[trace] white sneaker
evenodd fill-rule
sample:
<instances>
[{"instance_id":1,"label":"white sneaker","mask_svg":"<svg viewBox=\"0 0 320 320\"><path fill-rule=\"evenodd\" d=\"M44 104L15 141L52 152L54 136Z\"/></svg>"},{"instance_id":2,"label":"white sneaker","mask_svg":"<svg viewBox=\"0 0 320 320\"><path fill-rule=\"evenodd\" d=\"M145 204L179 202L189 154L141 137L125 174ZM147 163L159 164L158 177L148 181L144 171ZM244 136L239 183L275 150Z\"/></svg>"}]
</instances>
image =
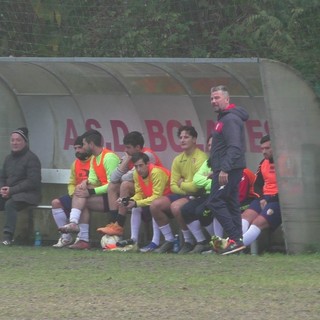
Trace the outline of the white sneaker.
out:
<instances>
[{"instance_id":1,"label":"white sneaker","mask_svg":"<svg viewBox=\"0 0 320 320\"><path fill-rule=\"evenodd\" d=\"M73 242L72 238L66 239L62 239L64 238L60 237L57 243L52 246L52 247L57 248L62 248L69 245Z\"/></svg>"}]
</instances>

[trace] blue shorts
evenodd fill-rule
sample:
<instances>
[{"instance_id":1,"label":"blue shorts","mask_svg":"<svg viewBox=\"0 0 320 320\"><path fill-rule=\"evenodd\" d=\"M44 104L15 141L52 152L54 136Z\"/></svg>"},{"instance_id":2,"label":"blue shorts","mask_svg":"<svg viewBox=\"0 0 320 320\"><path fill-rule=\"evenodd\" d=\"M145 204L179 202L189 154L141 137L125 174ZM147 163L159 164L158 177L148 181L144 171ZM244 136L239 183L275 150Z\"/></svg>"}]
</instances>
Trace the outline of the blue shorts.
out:
<instances>
[{"instance_id":1,"label":"blue shorts","mask_svg":"<svg viewBox=\"0 0 320 320\"><path fill-rule=\"evenodd\" d=\"M249 209L251 209L255 211L261 215L267 220L269 224L271 229L274 230L279 226L280 226L282 222L281 211L279 201L273 201L276 199L272 196L263 196L263 199L267 200L267 203L264 209L262 211L260 204L260 200L262 199L256 199L252 201L249 207Z\"/></svg>"},{"instance_id":2,"label":"blue shorts","mask_svg":"<svg viewBox=\"0 0 320 320\"><path fill-rule=\"evenodd\" d=\"M172 203L180 199L184 199L183 198L187 199L190 197L186 195L172 194L174 193L167 195L166 196L169 200ZM170 212L166 212L167 217L171 219L174 218L173 214L171 212L170 210Z\"/></svg>"},{"instance_id":3,"label":"blue shorts","mask_svg":"<svg viewBox=\"0 0 320 320\"><path fill-rule=\"evenodd\" d=\"M65 212L67 217L69 218L70 217L70 213L72 208L72 197L71 197L68 195L63 195L65 196L61 196L59 199ZM104 208L104 212L108 212L109 210L108 199L108 195L106 194L101 195L103 198Z\"/></svg>"},{"instance_id":4,"label":"blue shorts","mask_svg":"<svg viewBox=\"0 0 320 320\"><path fill-rule=\"evenodd\" d=\"M206 210L206 201L208 197L208 195L203 195L205 196L196 197L196 198L189 201L181 208L181 213L184 220L187 224L191 223L192 221L199 220L202 226L206 226L210 224L212 222L213 218L213 214L210 210Z\"/></svg>"},{"instance_id":5,"label":"blue shorts","mask_svg":"<svg viewBox=\"0 0 320 320\"><path fill-rule=\"evenodd\" d=\"M189 198L189 196L185 195L174 194L171 194L167 195L167 196L171 203L177 200L184 198Z\"/></svg>"},{"instance_id":6,"label":"blue shorts","mask_svg":"<svg viewBox=\"0 0 320 320\"><path fill-rule=\"evenodd\" d=\"M70 216L70 214L72 206L72 197L71 197L68 195L64 195L59 198L60 203L61 203L63 208L65 212L67 217L69 218Z\"/></svg>"}]
</instances>

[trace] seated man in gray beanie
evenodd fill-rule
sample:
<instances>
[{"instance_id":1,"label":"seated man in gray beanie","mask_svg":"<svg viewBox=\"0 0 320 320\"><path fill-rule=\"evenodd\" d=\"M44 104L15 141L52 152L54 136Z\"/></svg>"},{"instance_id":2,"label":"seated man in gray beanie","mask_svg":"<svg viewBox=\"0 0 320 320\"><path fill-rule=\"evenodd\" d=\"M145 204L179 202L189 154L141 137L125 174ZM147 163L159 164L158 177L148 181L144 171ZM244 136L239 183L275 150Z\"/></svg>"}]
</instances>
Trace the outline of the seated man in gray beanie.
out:
<instances>
[{"instance_id":1,"label":"seated man in gray beanie","mask_svg":"<svg viewBox=\"0 0 320 320\"><path fill-rule=\"evenodd\" d=\"M11 153L5 158L2 170L0 173L0 210L4 211L5 217L4 221L3 238L2 245L11 245L13 241L18 212L31 205L36 205L40 202L41 196L41 165L37 156L29 150L28 129L24 127L14 130L11 134L10 139Z\"/></svg>"}]
</instances>

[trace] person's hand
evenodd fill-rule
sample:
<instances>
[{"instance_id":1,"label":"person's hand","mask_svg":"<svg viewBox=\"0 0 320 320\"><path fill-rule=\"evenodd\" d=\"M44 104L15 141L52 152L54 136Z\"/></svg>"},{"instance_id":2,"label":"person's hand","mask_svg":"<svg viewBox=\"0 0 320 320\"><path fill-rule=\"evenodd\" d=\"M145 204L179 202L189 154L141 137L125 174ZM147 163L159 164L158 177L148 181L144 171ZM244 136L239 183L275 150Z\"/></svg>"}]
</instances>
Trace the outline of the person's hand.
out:
<instances>
[{"instance_id":1,"label":"person's hand","mask_svg":"<svg viewBox=\"0 0 320 320\"><path fill-rule=\"evenodd\" d=\"M128 165L128 164L131 160L132 156L125 152L123 159L122 157L122 161L121 163L126 166Z\"/></svg>"},{"instance_id":2,"label":"person's hand","mask_svg":"<svg viewBox=\"0 0 320 320\"><path fill-rule=\"evenodd\" d=\"M179 179L177 183L180 188L182 183L182 182L186 181L185 180L183 177Z\"/></svg>"},{"instance_id":3,"label":"person's hand","mask_svg":"<svg viewBox=\"0 0 320 320\"><path fill-rule=\"evenodd\" d=\"M225 186L228 182L228 173L223 171L220 171L219 176L219 185L221 186Z\"/></svg>"},{"instance_id":4,"label":"person's hand","mask_svg":"<svg viewBox=\"0 0 320 320\"><path fill-rule=\"evenodd\" d=\"M75 189L79 189L86 190L88 185L88 180L85 180L83 181L75 187L77 188Z\"/></svg>"},{"instance_id":5,"label":"person's hand","mask_svg":"<svg viewBox=\"0 0 320 320\"><path fill-rule=\"evenodd\" d=\"M9 198L10 194L10 188L7 186L5 186L1 188L0 191L2 198Z\"/></svg>"},{"instance_id":6,"label":"person's hand","mask_svg":"<svg viewBox=\"0 0 320 320\"><path fill-rule=\"evenodd\" d=\"M267 204L267 201L265 199L261 199L263 200L260 200L260 204L262 211L264 209Z\"/></svg>"},{"instance_id":7,"label":"person's hand","mask_svg":"<svg viewBox=\"0 0 320 320\"><path fill-rule=\"evenodd\" d=\"M86 198L90 196L90 195L87 188L85 189L83 189L80 185L78 186L77 186L75 190L74 195L80 198Z\"/></svg>"},{"instance_id":8,"label":"person's hand","mask_svg":"<svg viewBox=\"0 0 320 320\"><path fill-rule=\"evenodd\" d=\"M135 207L136 206L136 202L132 200L129 200L128 205L126 207L127 209L131 209Z\"/></svg>"}]
</instances>

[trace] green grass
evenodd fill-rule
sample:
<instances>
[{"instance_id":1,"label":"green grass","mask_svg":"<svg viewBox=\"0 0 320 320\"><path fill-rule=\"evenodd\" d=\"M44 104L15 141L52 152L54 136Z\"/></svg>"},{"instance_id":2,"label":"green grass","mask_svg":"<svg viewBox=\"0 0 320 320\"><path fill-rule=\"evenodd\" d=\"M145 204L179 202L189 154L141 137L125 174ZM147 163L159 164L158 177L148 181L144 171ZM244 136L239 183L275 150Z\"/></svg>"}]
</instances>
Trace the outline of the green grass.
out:
<instances>
[{"instance_id":1,"label":"green grass","mask_svg":"<svg viewBox=\"0 0 320 320\"><path fill-rule=\"evenodd\" d=\"M238 255L224 257L215 255L180 255L168 254L164 255L115 252L103 252L99 250L83 251L76 251L46 247L37 248L17 246L7 247L1 246L0 250L1 268L1 306L0 319L178 319L314 319L319 319L320 309L320 254L290 256L279 254L267 254L262 256Z\"/></svg>"}]
</instances>

